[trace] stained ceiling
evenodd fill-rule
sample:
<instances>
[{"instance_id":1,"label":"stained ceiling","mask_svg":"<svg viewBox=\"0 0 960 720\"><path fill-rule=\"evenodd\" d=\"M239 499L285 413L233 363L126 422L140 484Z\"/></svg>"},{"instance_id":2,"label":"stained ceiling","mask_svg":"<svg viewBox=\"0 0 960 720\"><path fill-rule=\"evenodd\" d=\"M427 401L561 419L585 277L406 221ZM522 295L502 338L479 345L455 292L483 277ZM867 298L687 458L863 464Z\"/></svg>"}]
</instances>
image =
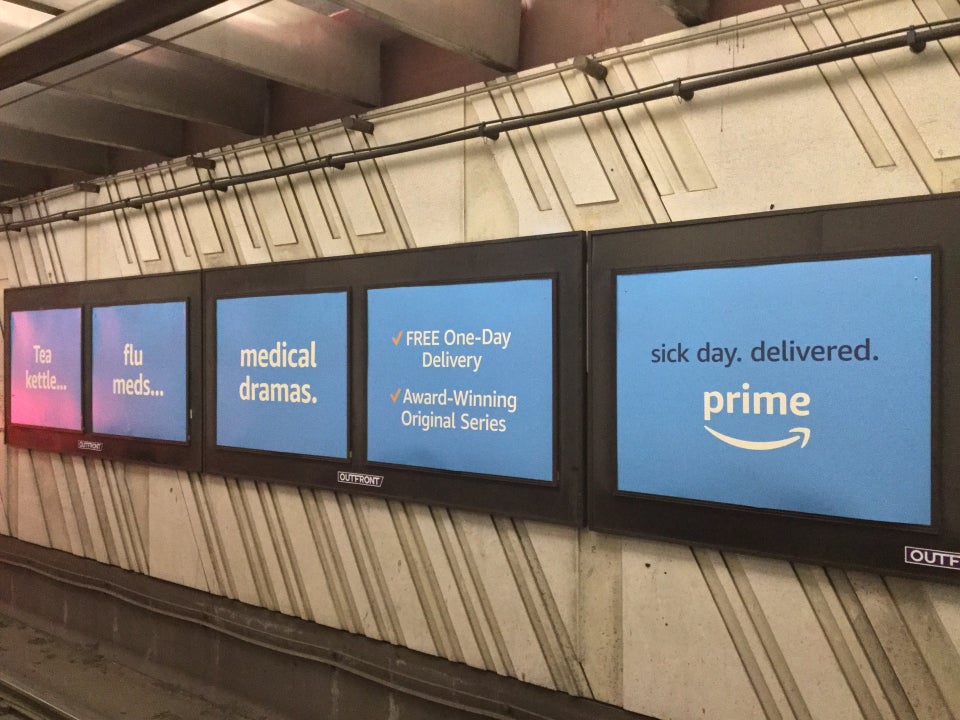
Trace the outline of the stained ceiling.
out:
<instances>
[{"instance_id":1,"label":"stained ceiling","mask_svg":"<svg viewBox=\"0 0 960 720\"><path fill-rule=\"evenodd\" d=\"M0 0L0 202L49 189L84 182L132 168L198 153L252 138L362 113L373 108L472 83L682 27L678 15L689 21L690 5L681 13L648 0L336 0L55 0Z\"/></svg>"}]
</instances>

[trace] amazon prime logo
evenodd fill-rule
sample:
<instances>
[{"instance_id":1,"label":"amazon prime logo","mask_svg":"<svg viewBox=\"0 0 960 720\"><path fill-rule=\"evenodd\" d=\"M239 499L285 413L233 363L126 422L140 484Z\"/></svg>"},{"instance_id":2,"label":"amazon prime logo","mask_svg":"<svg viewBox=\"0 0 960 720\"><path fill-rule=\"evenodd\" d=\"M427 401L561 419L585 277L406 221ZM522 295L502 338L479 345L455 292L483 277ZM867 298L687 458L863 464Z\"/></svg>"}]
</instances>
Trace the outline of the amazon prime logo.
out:
<instances>
[{"instance_id":1,"label":"amazon prime logo","mask_svg":"<svg viewBox=\"0 0 960 720\"><path fill-rule=\"evenodd\" d=\"M709 422L715 415L749 415L784 416L788 414L798 417L805 417L809 415L810 395L804 392L789 393L776 391L752 391L749 383L743 382L739 391L729 392L709 391L703 392L703 405L704 421ZM758 441L732 437L719 432L705 424L705 430L720 441L737 448L756 451L767 451L782 448L800 441L800 448L805 448L810 438L810 429L806 427L790 427L788 437L769 441Z\"/></svg>"}]
</instances>

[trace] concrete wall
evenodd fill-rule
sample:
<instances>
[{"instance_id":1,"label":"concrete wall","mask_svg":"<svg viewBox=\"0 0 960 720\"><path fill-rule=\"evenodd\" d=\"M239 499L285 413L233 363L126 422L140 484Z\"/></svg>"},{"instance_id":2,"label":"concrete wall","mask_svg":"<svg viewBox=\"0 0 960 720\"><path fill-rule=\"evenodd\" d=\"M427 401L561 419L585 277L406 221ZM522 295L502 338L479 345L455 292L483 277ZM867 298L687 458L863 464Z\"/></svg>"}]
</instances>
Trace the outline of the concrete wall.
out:
<instances>
[{"instance_id":1,"label":"concrete wall","mask_svg":"<svg viewBox=\"0 0 960 720\"><path fill-rule=\"evenodd\" d=\"M756 718L960 718L960 588L662 543L434 507L7 448L0 488L0 533L565 691L663 718L741 720ZM574 229L585 230L822 204L960 190L960 41L950 40L915 56L906 49L703 92L689 103L672 100L450 147L174 201L0 237L0 275L6 285L30 285L471 241ZM725 33L713 24L648 41L611 61L605 84L570 70L492 90L450 94L426 108L381 112L374 138L323 126L310 137L226 149L214 174L254 170L374 143L387 143L487 119L556 107L708 70L735 66L960 13L958 0L869 0L783 19L780 7L739 19L758 23ZM27 217L196 181L206 170L154 168L140 178L108 183L97 199L78 194L23 205Z\"/></svg>"}]
</instances>

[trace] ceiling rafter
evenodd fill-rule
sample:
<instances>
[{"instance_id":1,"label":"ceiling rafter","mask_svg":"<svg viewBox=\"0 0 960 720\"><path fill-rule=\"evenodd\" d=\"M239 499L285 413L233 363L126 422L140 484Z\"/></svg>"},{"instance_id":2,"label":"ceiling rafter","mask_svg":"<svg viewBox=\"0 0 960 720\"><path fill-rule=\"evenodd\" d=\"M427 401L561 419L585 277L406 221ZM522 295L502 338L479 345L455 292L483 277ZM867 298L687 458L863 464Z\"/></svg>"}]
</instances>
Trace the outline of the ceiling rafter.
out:
<instances>
[{"instance_id":1,"label":"ceiling rafter","mask_svg":"<svg viewBox=\"0 0 960 720\"><path fill-rule=\"evenodd\" d=\"M90 0L35 27L0 45L0 89L5 89L122 43L136 38L218 4L217 0Z\"/></svg>"},{"instance_id":2,"label":"ceiling rafter","mask_svg":"<svg viewBox=\"0 0 960 720\"><path fill-rule=\"evenodd\" d=\"M519 30L527 18L552 13L554 20L567 23L572 32L546 34L558 43L555 57L536 56L539 65L583 54L582 17L568 18L571 0L537 0L538 13L521 14L521 0L168 0L0 0L0 163L7 163L0 198L9 198L11 192L33 193L39 181L72 185L73 178L100 177L183 156L208 152L255 138L316 125L394 103L493 80L497 74L529 68L530 51L521 51L521 38L538 37ZM628 16L639 34L650 26L664 32L662 0L576 0L607 14L611 21L600 26L622 28ZM597 43L596 51L615 45Z\"/></svg>"},{"instance_id":3,"label":"ceiling rafter","mask_svg":"<svg viewBox=\"0 0 960 720\"><path fill-rule=\"evenodd\" d=\"M443 48L459 53L487 66L503 72L511 72L518 69L521 13L520 3L515 0L481 0L477 2L457 3L456 12L449 12L449 0L337 0L338 4L381 21L407 34Z\"/></svg>"},{"instance_id":4,"label":"ceiling rafter","mask_svg":"<svg viewBox=\"0 0 960 720\"><path fill-rule=\"evenodd\" d=\"M287 0L278 0L241 12L249 3L242 0L227 0L216 7L151 33L151 38L168 46L216 60L245 71L299 88L344 99L370 108L380 103L379 44L340 22Z\"/></svg>"},{"instance_id":5,"label":"ceiling rafter","mask_svg":"<svg viewBox=\"0 0 960 720\"><path fill-rule=\"evenodd\" d=\"M44 89L31 83L21 83L15 87L0 91L0 125L47 134L56 137L96 143L113 147L147 151L169 158L184 154L183 139L184 128L182 121L56 90Z\"/></svg>"},{"instance_id":6,"label":"ceiling rafter","mask_svg":"<svg viewBox=\"0 0 960 720\"><path fill-rule=\"evenodd\" d=\"M109 148L95 144L53 137L36 132L0 126L0 159L39 167L81 171L92 176L105 175L115 171L116 167L112 162Z\"/></svg>"}]
</instances>

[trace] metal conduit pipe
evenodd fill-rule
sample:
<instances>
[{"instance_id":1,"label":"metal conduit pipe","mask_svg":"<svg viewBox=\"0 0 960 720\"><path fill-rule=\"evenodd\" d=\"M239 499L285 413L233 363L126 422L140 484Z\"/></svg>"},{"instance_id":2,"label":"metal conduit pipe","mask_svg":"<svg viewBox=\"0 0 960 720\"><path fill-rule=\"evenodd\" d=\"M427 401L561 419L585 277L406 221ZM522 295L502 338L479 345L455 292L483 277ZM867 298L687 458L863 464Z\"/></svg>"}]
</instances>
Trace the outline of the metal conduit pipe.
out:
<instances>
[{"instance_id":1,"label":"metal conduit pipe","mask_svg":"<svg viewBox=\"0 0 960 720\"><path fill-rule=\"evenodd\" d=\"M324 169L343 169L346 165L480 138L495 140L502 133L613 110L677 96L688 101L699 91L837 61L905 47L916 53L922 52L927 43L960 35L960 20L950 20L917 27L900 28L862 41L841 44L731 69L680 78L627 93L557 109L473 125L437 134L363 150L337 154L287 166L206 181L174 189L0 225L0 231L17 232L23 229L128 208L138 209L147 204L210 191L224 191L234 186Z\"/></svg>"},{"instance_id":2,"label":"metal conduit pipe","mask_svg":"<svg viewBox=\"0 0 960 720\"><path fill-rule=\"evenodd\" d=\"M640 54L648 54L681 46L792 20L871 0L821 0L819 4L799 7L776 15L768 15L730 25L722 25L685 33L677 37L635 45L618 51L605 51L594 56L592 60L603 63ZM459 92L426 98L418 102L373 109L363 114L365 119L372 120L416 112L454 101L469 98L543 78L559 75L575 66L575 61L524 74L503 76L476 87L465 88ZM314 136L324 131L329 124L284 133L281 141L274 136L244 143L241 152L249 152L283 142ZM134 169L121 171L101 179L120 179L146 176L156 171ZM113 60L72 77L82 77L108 65L149 51L152 45L134 51L120 59ZM68 186L39 192L39 198L50 199L62 197L73 192ZM162 169L171 169L190 165L186 159L180 158L162 164ZM209 23L215 24L226 18L243 12L271 0L254 0L254 4ZM43 88L34 93L0 104L0 108L16 104L26 98L44 92L50 88ZM230 153L215 149L206 152L204 157L215 160ZM186 36L200 29L196 28L176 37ZM0 211L11 206L0 204Z\"/></svg>"}]
</instances>

